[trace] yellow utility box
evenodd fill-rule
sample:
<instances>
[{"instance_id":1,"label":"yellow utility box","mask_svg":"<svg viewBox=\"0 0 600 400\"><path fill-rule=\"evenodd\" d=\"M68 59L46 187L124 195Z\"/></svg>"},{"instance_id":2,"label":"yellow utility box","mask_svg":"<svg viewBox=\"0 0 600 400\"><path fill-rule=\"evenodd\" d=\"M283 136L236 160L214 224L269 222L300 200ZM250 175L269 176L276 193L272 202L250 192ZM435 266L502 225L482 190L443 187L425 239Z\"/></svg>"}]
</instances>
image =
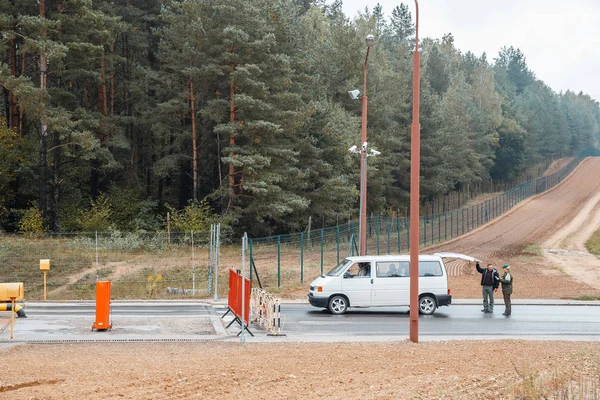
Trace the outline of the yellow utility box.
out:
<instances>
[{"instance_id":1,"label":"yellow utility box","mask_svg":"<svg viewBox=\"0 0 600 400\"><path fill-rule=\"evenodd\" d=\"M0 301L11 301L12 299L17 300L24 300L24 289L22 281L17 283L0 283Z\"/></svg>"},{"instance_id":2,"label":"yellow utility box","mask_svg":"<svg viewBox=\"0 0 600 400\"><path fill-rule=\"evenodd\" d=\"M48 271L50 268L50 260L48 259L40 259L40 270L44 271Z\"/></svg>"}]
</instances>

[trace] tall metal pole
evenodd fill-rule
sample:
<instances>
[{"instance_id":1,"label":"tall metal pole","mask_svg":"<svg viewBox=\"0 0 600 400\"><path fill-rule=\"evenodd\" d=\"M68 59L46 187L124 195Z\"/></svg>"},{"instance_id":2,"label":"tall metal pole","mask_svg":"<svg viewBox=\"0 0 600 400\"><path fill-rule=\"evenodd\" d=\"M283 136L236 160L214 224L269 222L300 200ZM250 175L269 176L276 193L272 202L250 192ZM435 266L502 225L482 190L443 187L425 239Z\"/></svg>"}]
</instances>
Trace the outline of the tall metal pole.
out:
<instances>
[{"instance_id":1,"label":"tall metal pole","mask_svg":"<svg viewBox=\"0 0 600 400\"><path fill-rule=\"evenodd\" d=\"M360 185L361 189L360 194L360 208L359 231L359 255L366 255L366 231L367 201L367 179L366 166L367 150L365 146L367 142L367 107L368 103L367 90L367 65L370 48L373 44L374 38L371 34L366 37L367 51L364 63L363 72L362 114L361 149L361 180Z\"/></svg>"},{"instance_id":2,"label":"tall metal pole","mask_svg":"<svg viewBox=\"0 0 600 400\"><path fill-rule=\"evenodd\" d=\"M364 256L366 255L366 178L367 162L366 151L361 151L361 155L360 188L360 203L361 203L359 227L359 255Z\"/></svg>"},{"instance_id":3,"label":"tall metal pole","mask_svg":"<svg viewBox=\"0 0 600 400\"><path fill-rule=\"evenodd\" d=\"M419 211L420 147L419 99L420 81L420 58L418 38L418 23L419 19L418 2L415 0L416 10L414 63L413 76L413 110L411 136L411 167L410 190L410 340L415 343L418 343L419 292Z\"/></svg>"},{"instance_id":4,"label":"tall metal pole","mask_svg":"<svg viewBox=\"0 0 600 400\"><path fill-rule=\"evenodd\" d=\"M247 247L248 239L247 234L245 231L242 241L242 261L241 270L242 282L241 295L242 299L241 304L241 317L242 327L240 339L243 344L246 340L245 335L245 317L247 310L245 310L245 278L246 256Z\"/></svg>"}]
</instances>

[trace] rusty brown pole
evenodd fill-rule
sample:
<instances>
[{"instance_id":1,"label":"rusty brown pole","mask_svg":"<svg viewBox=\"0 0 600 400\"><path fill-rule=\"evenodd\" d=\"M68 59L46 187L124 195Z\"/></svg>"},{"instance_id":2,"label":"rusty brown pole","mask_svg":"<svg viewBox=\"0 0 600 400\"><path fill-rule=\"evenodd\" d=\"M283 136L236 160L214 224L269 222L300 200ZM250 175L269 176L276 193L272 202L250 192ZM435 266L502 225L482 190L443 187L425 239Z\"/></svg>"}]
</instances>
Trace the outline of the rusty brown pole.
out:
<instances>
[{"instance_id":1,"label":"rusty brown pole","mask_svg":"<svg viewBox=\"0 0 600 400\"><path fill-rule=\"evenodd\" d=\"M366 166L367 150L364 145L367 141L367 107L368 103L367 90L367 64L369 53L372 43L372 36L368 35L366 40L367 44L367 51L364 63L363 72L362 115L361 150L360 175L360 203L359 238L359 255L363 256L366 255L366 217L367 213L366 209L367 201L366 202L367 197L366 193L367 189L367 175Z\"/></svg>"},{"instance_id":2,"label":"rusty brown pole","mask_svg":"<svg viewBox=\"0 0 600 400\"><path fill-rule=\"evenodd\" d=\"M410 340L418 344L419 293L419 212L420 148L419 100L420 82L420 55L418 45L418 20L419 15L418 8L418 2L415 0L416 10L416 18L415 29L416 35L415 44L413 74L413 108L411 138L411 167L410 190Z\"/></svg>"}]
</instances>

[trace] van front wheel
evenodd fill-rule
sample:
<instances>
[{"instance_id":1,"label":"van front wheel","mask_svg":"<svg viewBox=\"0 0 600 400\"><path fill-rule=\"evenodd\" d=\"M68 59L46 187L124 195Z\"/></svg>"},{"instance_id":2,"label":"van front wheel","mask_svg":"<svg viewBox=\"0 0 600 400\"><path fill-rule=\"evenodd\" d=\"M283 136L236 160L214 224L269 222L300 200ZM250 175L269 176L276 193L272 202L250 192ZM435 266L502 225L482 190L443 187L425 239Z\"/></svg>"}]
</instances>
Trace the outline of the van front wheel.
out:
<instances>
[{"instance_id":1,"label":"van front wheel","mask_svg":"<svg viewBox=\"0 0 600 400\"><path fill-rule=\"evenodd\" d=\"M421 297L419 301L419 312L424 315L430 315L434 313L436 309L436 302L434 298L428 295L424 295L426 296Z\"/></svg>"},{"instance_id":2,"label":"van front wheel","mask_svg":"<svg viewBox=\"0 0 600 400\"><path fill-rule=\"evenodd\" d=\"M344 314L347 310L348 306L348 302L346 298L342 296L338 295L336 295L331 298L328 305L328 308L331 313L335 315L339 315Z\"/></svg>"}]
</instances>

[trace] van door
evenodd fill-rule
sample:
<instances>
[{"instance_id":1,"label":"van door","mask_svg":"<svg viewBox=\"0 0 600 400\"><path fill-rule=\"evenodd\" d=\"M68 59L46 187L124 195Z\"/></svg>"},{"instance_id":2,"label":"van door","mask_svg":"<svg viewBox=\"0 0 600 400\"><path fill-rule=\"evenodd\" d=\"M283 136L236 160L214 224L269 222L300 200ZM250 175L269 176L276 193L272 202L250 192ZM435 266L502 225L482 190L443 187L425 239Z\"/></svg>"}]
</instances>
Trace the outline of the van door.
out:
<instances>
[{"instance_id":1,"label":"van door","mask_svg":"<svg viewBox=\"0 0 600 400\"><path fill-rule=\"evenodd\" d=\"M444 268L440 262L435 260L429 261L419 261L419 293L428 292L438 295L447 294L447 279L444 273Z\"/></svg>"},{"instance_id":2,"label":"van door","mask_svg":"<svg viewBox=\"0 0 600 400\"><path fill-rule=\"evenodd\" d=\"M370 262L360 262L351 265L343 275L342 280L342 290L349 298L351 307L367 307L371 305L371 299L373 282L372 275L372 268Z\"/></svg>"},{"instance_id":3,"label":"van door","mask_svg":"<svg viewBox=\"0 0 600 400\"><path fill-rule=\"evenodd\" d=\"M373 292L372 305L383 306L388 306L409 305L409 287L410 283L409 276L409 265L408 261L382 261L375 263L375 276L373 288Z\"/></svg>"}]
</instances>

